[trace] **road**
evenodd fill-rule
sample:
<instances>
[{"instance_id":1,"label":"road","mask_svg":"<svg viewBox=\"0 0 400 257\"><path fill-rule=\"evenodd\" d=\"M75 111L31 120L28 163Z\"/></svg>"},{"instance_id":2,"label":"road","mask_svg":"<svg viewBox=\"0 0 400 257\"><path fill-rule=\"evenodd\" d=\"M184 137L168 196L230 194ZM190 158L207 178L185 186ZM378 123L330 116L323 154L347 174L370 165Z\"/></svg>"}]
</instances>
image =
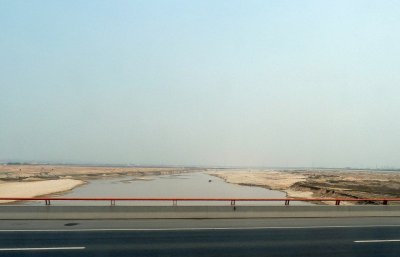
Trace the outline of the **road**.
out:
<instances>
[{"instance_id":1,"label":"road","mask_svg":"<svg viewBox=\"0 0 400 257\"><path fill-rule=\"evenodd\" d=\"M175 256L247 256L271 256L275 257L286 256L333 256L337 257L346 256L383 256L387 257L394 256L398 257L400 252L400 218L350 218L298 219L260 219L212 220L124 220L70 221L66 220L52 221L0 221L0 256Z\"/></svg>"}]
</instances>

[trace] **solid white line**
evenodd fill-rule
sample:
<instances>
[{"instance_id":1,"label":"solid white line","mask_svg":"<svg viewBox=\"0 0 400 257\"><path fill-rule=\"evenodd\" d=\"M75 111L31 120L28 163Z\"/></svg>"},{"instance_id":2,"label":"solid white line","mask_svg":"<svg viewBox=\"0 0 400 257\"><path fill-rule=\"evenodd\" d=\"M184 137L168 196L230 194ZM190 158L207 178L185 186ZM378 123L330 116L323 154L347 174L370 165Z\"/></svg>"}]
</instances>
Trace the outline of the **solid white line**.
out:
<instances>
[{"instance_id":1,"label":"solid white line","mask_svg":"<svg viewBox=\"0 0 400 257\"><path fill-rule=\"evenodd\" d=\"M363 240L353 241L356 243L376 243L391 242L400 242L400 239L394 239L390 240Z\"/></svg>"},{"instance_id":2,"label":"solid white line","mask_svg":"<svg viewBox=\"0 0 400 257\"><path fill-rule=\"evenodd\" d=\"M293 227L289 226L279 227L261 227L263 226L255 227L206 227L194 228L196 227L188 228L109 228L87 229L32 229L10 230L0 230L0 234L2 232L83 232L120 231L185 231L208 230L249 230L272 229L311 229L348 228L367 228L390 227L400 227L400 225L360 225L348 226L344 225L330 226L301 226Z\"/></svg>"},{"instance_id":3,"label":"solid white line","mask_svg":"<svg viewBox=\"0 0 400 257\"><path fill-rule=\"evenodd\" d=\"M82 250L86 248L84 247L44 247L40 248L0 248L0 251L36 251L53 250Z\"/></svg>"}]
</instances>

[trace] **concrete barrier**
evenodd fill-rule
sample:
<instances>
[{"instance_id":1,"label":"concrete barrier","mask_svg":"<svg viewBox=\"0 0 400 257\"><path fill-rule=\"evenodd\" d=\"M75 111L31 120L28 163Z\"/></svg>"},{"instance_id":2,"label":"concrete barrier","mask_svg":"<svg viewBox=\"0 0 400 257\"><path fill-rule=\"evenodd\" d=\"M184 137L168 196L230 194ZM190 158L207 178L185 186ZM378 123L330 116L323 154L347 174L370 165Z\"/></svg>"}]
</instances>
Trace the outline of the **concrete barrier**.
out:
<instances>
[{"instance_id":1,"label":"concrete barrier","mask_svg":"<svg viewBox=\"0 0 400 257\"><path fill-rule=\"evenodd\" d=\"M205 218L301 218L324 217L400 217L400 206L234 206L131 206L0 206L0 219L6 220L25 219L45 220L56 219L144 219Z\"/></svg>"}]
</instances>

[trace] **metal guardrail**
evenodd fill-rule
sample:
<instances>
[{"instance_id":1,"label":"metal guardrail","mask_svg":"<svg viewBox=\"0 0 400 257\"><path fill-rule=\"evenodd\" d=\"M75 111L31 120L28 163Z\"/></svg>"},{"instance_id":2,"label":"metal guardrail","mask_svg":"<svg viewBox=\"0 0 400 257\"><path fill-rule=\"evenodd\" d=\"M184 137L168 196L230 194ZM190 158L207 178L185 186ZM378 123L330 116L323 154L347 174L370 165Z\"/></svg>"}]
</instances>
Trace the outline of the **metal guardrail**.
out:
<instances>
[{"instance_id":1,"label":"metal guardrail","mask_svg":"<svg viewBox=\"0 0 400 257\"><path fill-rule=\"evenodd\" d=\"M390 202L400 202L400 198L331 198L95 198L91 197L75 198L67 198L59 197L61 198L41 197L30 198L20 197L0 197L0 201L44 201L46 205L51 205L51 201L109 201L113 207L117 201L171 201L174 206L178 204L178 201L186 201L219 202L230 202L230 205L235 206L236 202L284 202L284 205L288 205L292 202L335 202L335 205L340 205L341 202L356 202L377 203L381 203L386 206Z\"/></svg>"}]
</instances>

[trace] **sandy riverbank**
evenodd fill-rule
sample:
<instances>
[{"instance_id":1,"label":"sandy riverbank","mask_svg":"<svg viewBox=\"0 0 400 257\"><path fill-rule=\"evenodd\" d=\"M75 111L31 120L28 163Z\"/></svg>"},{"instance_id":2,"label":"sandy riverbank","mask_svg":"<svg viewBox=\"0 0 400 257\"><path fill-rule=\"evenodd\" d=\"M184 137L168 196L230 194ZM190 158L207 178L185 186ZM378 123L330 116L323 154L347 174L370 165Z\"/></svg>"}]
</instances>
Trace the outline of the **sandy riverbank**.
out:
<instances>
[{"instance_id":1,"label":"sandy riverbank","mask_svg":"<svg viewBox=\"0 0 400 257\"><path fill-rule=\"evenodd\" d=\"M197 169L189 168L148 167L97 167L75 166L53 165L0 165L0 197L34 197L63 192L70 190L85 183L85 181L107 177L120 176L135 176L139 179L147 179L151 176L174 174L195 171ZM11 201L0 201L2 203Z\"/></svg>"},{"instance_id":2,"label":"sandy riverbank","mask_svg":"<svg viewBox=\"0 0 400 257\"><path fill-rule=\"evenodd\" d=\"M195 171L198 169L190 168L184 168L154 167L106 167L84 166L51 165L0 165L0 181L16 181L39 180L57 179L66 178L72 178L82 180L111 176L119 176L130 175L139 176L160 175L164 175L182 173L191 171Z\"/></svg>"},{"instance_id":3,"label":"sandy riverbank","mask_svg":"<svg viewBox=\"0 0 400 257\"><path fill-rule=\"evenodd\" d=\"M222 178L227 182L241 185L256 186L286 192L288 197L305 198L315 197L316 198L325 197L329 198L333 197L352 198L378 198L383 197L392 198L396 198L400 197L400 172L375 172L367 170L242 170L234 170L218 171L209 172L209 174Z\"/></svg>"},{"instance_id":4,"label":"sandy riverbank","mask_svg":"<svg viewBox=\"0 0 400 257\"><path fill-rule=\"evenodd\" d=\"M286 192L288 197L312 197L312 192L302 191L290 190L291 186L298 182L302 182L306 181L306 176L299 174L295 174L287 172L275 171L272 170L268 171L264 171L252 170L240 171L235 170L231 171L223 171L209 172L209 174L223 179L225 182L241 185L251 186L255 186L267 188L272 190L276 190Z\"/></svg>"},{"instance_id":5,"label":"sandy riverbank","mask_svg":"<svg viewBox=\"0 0 400 257\"><path fill-rule=\"evenodd\" d=\"M55 180L36 181L26 182L4 182L0 183L0 196L3 197L35 197L39 196L46 195L58 192L62 192L70 190L80 185L84 184L84 182L80 180L68 179L59 179ZM13 202L11 201L0 201L0 203Z\"/></svg>"}]
</instances>

